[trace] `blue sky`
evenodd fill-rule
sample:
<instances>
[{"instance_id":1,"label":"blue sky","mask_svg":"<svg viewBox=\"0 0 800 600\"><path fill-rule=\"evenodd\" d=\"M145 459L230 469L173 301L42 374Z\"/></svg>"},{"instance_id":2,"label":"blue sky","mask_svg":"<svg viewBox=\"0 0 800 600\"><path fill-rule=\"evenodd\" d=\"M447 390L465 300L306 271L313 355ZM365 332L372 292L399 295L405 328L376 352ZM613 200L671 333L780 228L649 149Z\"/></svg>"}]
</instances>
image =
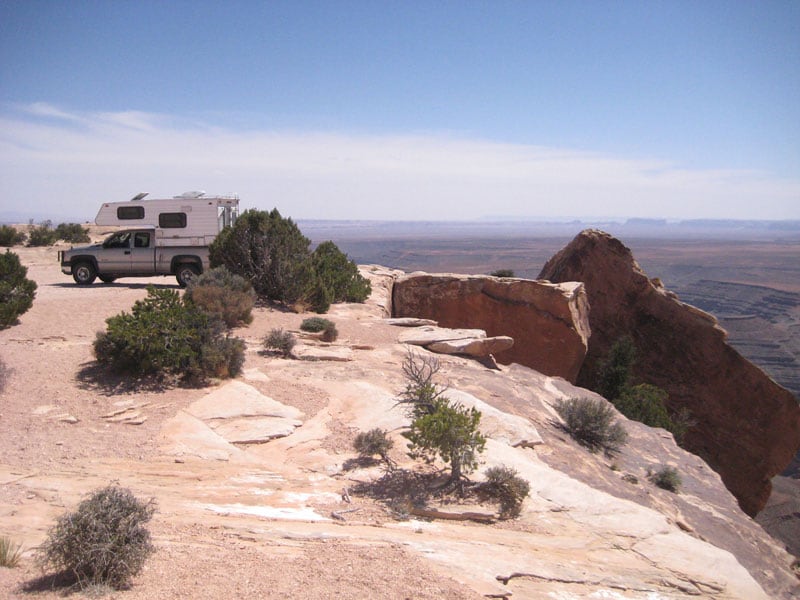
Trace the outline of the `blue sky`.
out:
<instances>
[{"instance_id":1,"label":"blue sky","mask_svg":"<svg viewBox=\"0 0 800 600\"><path fill-rule=\"evenodd\" d=\"M71 1L1 0L0 17L0 213L25 209L33 216L64 215L91 220L101 201L123 200L142 190L163 197L192 189L239 194L245 207L273 208L296 218L437 220L503 215L516 218L593 217L731 218L800 219L800 1L725 1L333 2Z\"/></svg>"}]
</instances>

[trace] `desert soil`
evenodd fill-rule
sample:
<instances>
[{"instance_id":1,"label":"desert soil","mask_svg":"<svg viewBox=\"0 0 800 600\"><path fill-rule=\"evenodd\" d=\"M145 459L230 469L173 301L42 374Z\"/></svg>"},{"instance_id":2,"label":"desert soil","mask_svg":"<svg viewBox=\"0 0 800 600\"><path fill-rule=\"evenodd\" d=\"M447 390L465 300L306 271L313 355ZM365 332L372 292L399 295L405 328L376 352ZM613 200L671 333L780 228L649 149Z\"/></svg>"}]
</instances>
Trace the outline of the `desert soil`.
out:
<instances>
[{"instance_id":1,"label":"desert soil","mask_svg":"<svg viewBox=\"0 0 800 600\"><path fill-rule=\"evenodd\" d=\"M95 369L91 343L107 318L129 308L146 294L147 284L179 289L172 278L124 279L110 285L79 287L59 271L54 248L15 248L38 287L34 306L12 327L0 332L0 356L10 371L0 406L0 534L22 543L25 550L20 568L0 568L0 596L11 598L58 598L63 596L33 563L33 552L60 513L73 508L87 492L115 481L131 488L139 497L155 497L159 507L150 528L157 549L130 590L110 594L125 599L164 598L434 598L463 599L480 597L473 591L434 569L401 544L363 541L341 535L343 527L331 522L315 527L313 535L292 523L239 515L233 528L226 514L180 508L182 497L202 487L218 506L241 503L244 491L222 487L208 493L228 467L218 461L177 462L159 455L159 431L169 419L221 384L217 381L204 388L137 386L120 379L110 378ZM326 406L326 393L279 375L282 361L260 354L261 339L272 328L296 329L304 316L258 306L252 326L235 332L249 344L244 371L273 398L302 410L308 419ZM358 337L361 344L374 344L394 338L389 328L362 329L344 322L339 325L342 338ZM381 505L358 499L359 519L372 528L391 520ZM116 422L107 416L132 404L145 420L139 424ZM348 452L352 433L344 427L344 438L326 441L330 452ZM334 501L330 507L348 509L352 506ZM70 597L89 597L79 591Z\"/></svg>"}]
</instances>

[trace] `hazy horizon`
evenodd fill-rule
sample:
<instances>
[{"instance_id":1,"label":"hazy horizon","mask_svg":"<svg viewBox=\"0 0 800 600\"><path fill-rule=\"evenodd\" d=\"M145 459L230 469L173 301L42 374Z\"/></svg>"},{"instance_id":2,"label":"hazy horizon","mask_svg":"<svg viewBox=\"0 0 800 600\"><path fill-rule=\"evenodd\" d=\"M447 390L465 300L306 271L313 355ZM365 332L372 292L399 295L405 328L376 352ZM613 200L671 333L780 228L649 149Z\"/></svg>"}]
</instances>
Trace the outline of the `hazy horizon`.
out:
<instances>
[{"instance_id":1,"label":"hazy horizon","mask_svg":"<svg viewBox=\"0 0 800 600\"><path fill-rule=\"evenodd\" d=\"M161 198L200 188L212 194L238 194L247 206L278 210L296 219L399 220L432 221L478 219L491 214L552 219L562 215L686 219L800 219L800 3L784 0L757 2L594 3L571 0L555 3L421 1L397 4L344 0L337 2L118 2L6 0L0 6L0 214L22 205L33 214L93 215L101 202L126 200L142 190Z\"/></svg>"}]
</instances>

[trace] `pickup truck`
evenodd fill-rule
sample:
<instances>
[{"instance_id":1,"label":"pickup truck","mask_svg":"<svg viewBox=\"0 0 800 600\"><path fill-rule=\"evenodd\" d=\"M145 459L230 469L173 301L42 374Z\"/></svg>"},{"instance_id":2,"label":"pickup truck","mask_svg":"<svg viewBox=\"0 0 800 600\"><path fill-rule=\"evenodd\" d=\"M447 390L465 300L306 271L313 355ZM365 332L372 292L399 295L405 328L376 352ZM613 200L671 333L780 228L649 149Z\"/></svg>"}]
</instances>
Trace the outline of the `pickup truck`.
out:
<instances>
[{"instance_id":1,"label":"pickup truck","mask_svg":"<svg viewBox=\"0 0 800 600\"><path fill-rule=\"evenodd\" d=\"M116 231L105 239L102 243L59 251L59 258L62 272L71 276L78 285L90 285L98 278L105 283L110 283L121 277L142 277L158 275L174 275L180 287L185 287L189 280L208 269L209 265L209 252L207 246L165 246L157 243L156 236L157 229L145 228Z\"/></svg>"}]
</instances>

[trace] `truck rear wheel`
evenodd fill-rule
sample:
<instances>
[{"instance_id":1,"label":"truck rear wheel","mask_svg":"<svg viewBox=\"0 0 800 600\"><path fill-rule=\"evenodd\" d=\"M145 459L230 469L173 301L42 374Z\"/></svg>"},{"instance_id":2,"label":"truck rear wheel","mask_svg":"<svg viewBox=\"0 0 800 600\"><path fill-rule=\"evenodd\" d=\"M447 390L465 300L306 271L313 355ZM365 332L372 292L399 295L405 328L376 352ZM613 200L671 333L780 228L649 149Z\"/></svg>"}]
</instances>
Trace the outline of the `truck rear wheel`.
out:
<instances>
[{"instance_id":1,"label":"truck rear wheel","mask_svg":"<svg viewBox=\"0 0 800 600\"><path fill-rule=\"evenodd\" d=\"M176 278L180 287L186 287L189 282L200 274L200 270L195 264L180 264L176 271Z\"/></svg>"},{"instance_id":2,"label":"truck rear wheel","mask_svg":"<svg viewBox=\"0 0 800 600\"><path fill-rule=\"evenodd\" d=\"M72 267L72 275L75 282L79 285L89 285L93 283L97 276L96 270L92 264L88 262L80 262Z\"/></svg>"}]
</instances>

